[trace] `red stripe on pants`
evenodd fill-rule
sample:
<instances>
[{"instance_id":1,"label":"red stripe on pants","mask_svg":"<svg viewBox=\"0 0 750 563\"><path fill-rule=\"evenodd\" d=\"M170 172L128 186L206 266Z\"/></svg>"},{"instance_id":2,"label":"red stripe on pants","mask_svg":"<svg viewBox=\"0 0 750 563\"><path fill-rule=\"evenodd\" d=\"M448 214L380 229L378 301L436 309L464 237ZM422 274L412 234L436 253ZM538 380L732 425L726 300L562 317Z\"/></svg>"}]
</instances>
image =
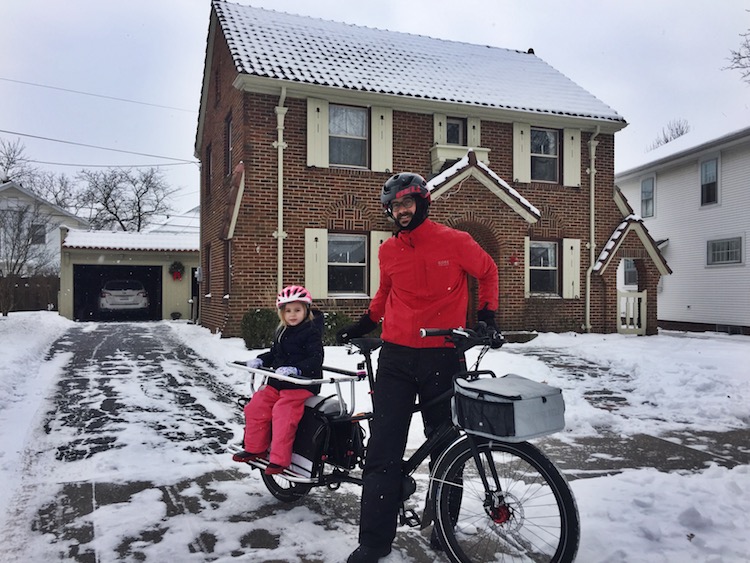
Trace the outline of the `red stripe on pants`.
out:
<instances>
[{"instance_id":1,"label":"red stripe on pants","mask_svg":"<svg viewBox=\"0 0 750 563\"><path fill-rule=\"evenodd\" d=\"M266 385L256 392L244 408L246 423L244 435L244 450L253 453L266 452L270 448L269 462L288 468L291 462L292 449L297 428L304 411L305 400L314 394L304 389L292 389L279 391L271 386Z\"/></svg>"}]
</instances>

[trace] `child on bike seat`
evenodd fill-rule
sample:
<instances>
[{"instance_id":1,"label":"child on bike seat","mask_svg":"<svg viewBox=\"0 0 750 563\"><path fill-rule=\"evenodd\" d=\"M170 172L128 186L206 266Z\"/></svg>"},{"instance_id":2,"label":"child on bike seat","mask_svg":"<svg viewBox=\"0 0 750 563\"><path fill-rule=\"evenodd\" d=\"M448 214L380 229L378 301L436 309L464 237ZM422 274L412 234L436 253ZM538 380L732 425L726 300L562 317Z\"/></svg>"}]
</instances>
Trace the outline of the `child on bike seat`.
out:
<instances>
[{"instance_id":1,"label":"child on bike seat","mask_svg":"<svg viewBox=\"0 0 750 563\"><path fill-rule=\"evenodd\" d=\"M300 385L268 376L267 383L258 390L244 408L246 424L244 432L243 451L233 455L233 460L239 462L253 461L268 454L269 463L264 472L269 475L278 474L290 466L296 430L304 411L304 400L320 392L320 385ZM270 350L247 362L248 367L257 368L263 367L273 369L279 375L317 380L322 374L324 317L322 312L312 309L312 297L304 287L293 285L282 289L277 297L276 304L280 321Z\"/></svg>"}]
</instances>

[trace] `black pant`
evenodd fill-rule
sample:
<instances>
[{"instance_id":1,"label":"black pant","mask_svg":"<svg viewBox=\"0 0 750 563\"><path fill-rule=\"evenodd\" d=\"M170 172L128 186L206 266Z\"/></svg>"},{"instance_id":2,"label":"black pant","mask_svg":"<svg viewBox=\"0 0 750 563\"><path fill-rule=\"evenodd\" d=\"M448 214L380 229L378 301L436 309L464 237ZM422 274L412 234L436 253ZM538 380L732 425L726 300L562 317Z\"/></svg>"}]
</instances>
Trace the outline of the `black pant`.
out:
<instances>
[{"instance_id":1,"label":"black pant","mask_svg":"<svg viewBox=\"0 0 750 563\"><path fill-rule=\"evenodd\" d=\"M422 405L451 388L453 375L466 365L456 349L447 348L416 349L385 343L380 353L373 397L374 418L371 422L371 435L368 446L363 475L359 543L371 547L390 546L395 536L402 489L402 463L415 399L418 395ZM450 401L444 401L422 413L427 436L444 421L450 419Z\"/></svg>"}]
</instances>

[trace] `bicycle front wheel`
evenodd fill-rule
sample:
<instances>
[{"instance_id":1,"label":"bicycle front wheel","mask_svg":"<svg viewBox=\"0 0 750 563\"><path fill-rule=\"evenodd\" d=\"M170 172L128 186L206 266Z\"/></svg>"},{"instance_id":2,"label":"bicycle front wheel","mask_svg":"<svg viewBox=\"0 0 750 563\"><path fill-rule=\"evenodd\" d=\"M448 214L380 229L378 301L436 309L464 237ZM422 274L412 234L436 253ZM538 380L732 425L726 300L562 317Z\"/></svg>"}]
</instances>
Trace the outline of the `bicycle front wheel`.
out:
<instances>
[{"instance_id":1,"label":"bicycle front wheel","mask_svg":"<svg viewBox=\"0 0 750 563\"><path fill-rule=\"evenodd\" d=\"M464 437L453 444L441 457L432 478L431 497L435 512L435 527L448 557L454 562L469 563L530 561L565 563L573 561L578 550L580 527L577 506L567 481L554 464L537 448L526 442L517 444L475 439L488 487L484 485L477 461L472 453L468 438Z\"/></svg>"}]
</instances>

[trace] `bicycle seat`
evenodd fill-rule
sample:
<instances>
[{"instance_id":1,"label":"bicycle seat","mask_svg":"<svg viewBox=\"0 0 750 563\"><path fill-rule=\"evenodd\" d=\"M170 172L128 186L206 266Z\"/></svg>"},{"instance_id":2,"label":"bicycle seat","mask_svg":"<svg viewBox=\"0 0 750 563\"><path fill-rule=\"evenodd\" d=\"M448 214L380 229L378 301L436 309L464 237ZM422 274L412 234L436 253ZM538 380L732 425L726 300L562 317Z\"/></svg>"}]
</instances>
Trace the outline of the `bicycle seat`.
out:
<instances>
[{"instance_id":1,"label":"bicycle seat","mask_svg":"<svg viewBox=\"0 0 750 563\"><path fill-rule=\"evenodd\" d=\"M368 354L377 349L381 347L383 343L383 339L372 337L365 337L363 338L352 338L349 342L353 345L364 354Z\"/></svg>"}]
</instances>

